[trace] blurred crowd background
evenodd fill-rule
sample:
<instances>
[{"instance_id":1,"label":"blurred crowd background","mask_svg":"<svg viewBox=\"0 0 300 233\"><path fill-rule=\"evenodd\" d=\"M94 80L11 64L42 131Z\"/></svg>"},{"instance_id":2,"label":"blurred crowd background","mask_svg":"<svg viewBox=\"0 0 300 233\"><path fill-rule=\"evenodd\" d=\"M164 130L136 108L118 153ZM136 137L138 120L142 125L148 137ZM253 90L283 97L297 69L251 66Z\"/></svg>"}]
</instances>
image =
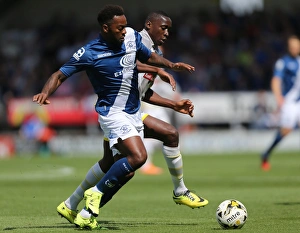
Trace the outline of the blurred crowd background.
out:
<instances>
[{"instance_id":1,"label":"blurred crowd background","mask_svg":"<svg viewBox=\"0 0 300 233\"><path fill-rule=\"evenodd\" d=\"M165 56L172 60L184 60L196 66L196 72L186 78L176 78L184 92L215 91L234 91L238 90L247 91L268 90L274 61L286 51L286 37L290 34L298 34L300 30L300 24L299 5L288 11L280 8L258 11L243 16L239 16L232 13L225 13L218 9L195 8L191 9L184 9L179 12L167 12L173 20L173 26L169 40L165 46ZM49 21L36 27L30 25L19 28L4 27L1 31L0 51L1 61L0 67L1 95L1 101L5 101L6 96L18 97L29 96L39 91L49 75L70 58L73 53L84 43L98 35L98 27L79 24L75 12L64 14L58 11ZM77 93L91 93L90 87L84 79L76 78L65 86L65 90L60 93L67 95ZM130 19L130 12L127 7L128 23L137 30L141 30L147 13L143 11L134 19Z\"/></svg>"},{"instance_id":2,"label":"blurred crowd background","mask_svg":"<svg viewBox=\"0 0 300 233\"><path fill-rule=\"evenodd\" d=\"M135 3L134 13L132 9L134 1L114 2L123 6L126 13L129 25L136 29L141 30L147 13L151 10L163 10L169 14L173 21L173 26L168 42L164 45L165 57L173 61L184 61L195 66L196 70L193 74L173 73L183 93L230 92L270 92L270 81L275 60L286 52L286 37L291 34L300 34L300 4L296 1L276 1L277 4L273 5L273 1L252 1L263 5L244 14L238 14L232 10L223 11L220 6L220 1L210 1L212 4L194 3L190 8L188 3L182 7L182 3L175 7L178 1L174 1L171 8L168 3L155 5L155 0L151 7L135 6L141 3ZM82 23L84 6L88 4L95 4L94 8L100 9L105 2L91 1L81 1L81 8L74 12L68 10L72 1L59 1L60 6L49 15L46 7L54 1L12 0L1 0L0 33L0 105L1 117L0 124L3 129L7 129L6 111L9 100L13 98L30 98L40 91L48 77L70 58L75 51L84 44L98 35L98 27L96 23L96 14L88 17L95 20L91 23ZM64 83L55 94L55 96L87 96L93 94L92 88L86 78L84 73L79 73ZM11 13L21 5L23 9L22 15L19 8L14 18ZM35 7L39 13L39 17L35 18L33 14ZM29 2L27 8L24 2ZM39 7L34 5L38 2ZM22 23L23 18L27 20ZM44 14L44 19L40 18ZM246 2L242 0L238 2Z\"/></svg>"}]
</instances>

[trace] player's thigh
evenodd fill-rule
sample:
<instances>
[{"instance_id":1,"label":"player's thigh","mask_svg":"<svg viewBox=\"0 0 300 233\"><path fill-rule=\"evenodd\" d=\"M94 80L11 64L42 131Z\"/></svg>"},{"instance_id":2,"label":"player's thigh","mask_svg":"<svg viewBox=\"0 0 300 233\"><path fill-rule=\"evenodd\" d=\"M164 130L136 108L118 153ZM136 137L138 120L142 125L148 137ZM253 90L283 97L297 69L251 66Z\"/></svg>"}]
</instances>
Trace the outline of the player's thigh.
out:
<instances>
[{"instance_id":1,"label":"player's thigh","mask_svg":"<svg viewBox=\"0 0 300 233\"><path fill-rule=\"evenodd\" d=\"M122 154L127 156L143 153L146 151L141 137L139 136L134 136L124 139L124 140L120 138L119 137L118 142L115 146L120 152Z\"/></svg>"},{"instance_id":2,"label":"player's thigh","mask_svg":"<svg viewBox=\"0 0 300 233\"><path fill-rule=\"evenodd\" d=\"M143 121L144 125L144 137L147 138L153 138L161 141L165 141L168 137L172 139L170 140L176 140L177 137L178 139L178 132L176 128L172 125L166 122L151 116L152 115L148 115Z\"/></svg>"}]
</instances>

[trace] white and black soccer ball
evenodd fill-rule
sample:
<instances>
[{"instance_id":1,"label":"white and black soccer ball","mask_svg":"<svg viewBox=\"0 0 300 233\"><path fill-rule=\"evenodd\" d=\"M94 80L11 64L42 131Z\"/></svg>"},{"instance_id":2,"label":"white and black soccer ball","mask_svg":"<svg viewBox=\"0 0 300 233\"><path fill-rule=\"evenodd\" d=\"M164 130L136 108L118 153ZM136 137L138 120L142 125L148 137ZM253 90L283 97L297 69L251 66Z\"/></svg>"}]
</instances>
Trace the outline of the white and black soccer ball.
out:
<instances>
[{"instance_id":1,"label":"white and black soccer ball","mask_svg":"<svg viewBox=\"0 0 300 233\"><path fill-rule=\"evenodd\" d=\"M222 228L225 229L239 229L243 227L248 217L248 214L246 208L240 201L232 199L230 199L222 202L218 207L216 213L216 217L217 221Z\"/></svg>"}]
</instances>

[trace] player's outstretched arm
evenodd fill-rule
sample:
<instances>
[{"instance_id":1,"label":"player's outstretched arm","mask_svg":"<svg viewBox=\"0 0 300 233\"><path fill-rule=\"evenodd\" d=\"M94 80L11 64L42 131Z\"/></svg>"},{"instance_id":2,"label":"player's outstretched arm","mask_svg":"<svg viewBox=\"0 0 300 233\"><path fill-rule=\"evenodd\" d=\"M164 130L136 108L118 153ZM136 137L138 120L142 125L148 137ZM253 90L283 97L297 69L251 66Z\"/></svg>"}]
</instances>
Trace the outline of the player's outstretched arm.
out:
<instances>
[{"instance_id":1,"label":"player's outstretched arm","mask_svg":"<svg viewBox=\"0 0 300 233\"><path fill-rule=\"evenodd\" d=\"M50 104L48 97L55 92L55 90L68 78L59 70L57 71L51 75L45 84L41 92L33 96L33 102L35 102L39 104L39 105L43 105Z\"/></svg>"},{"instance_id":2,"label":"player's outstretched arm","mask_svg":"<svg viewBox=\"0 0 300 233\"><path fill-rule=\"evenodd\" d=\"M174 92L176 89L176 82L173 76L167 72L160 68L156 67L146 64L143 63L139 61L137 61L137 68L140 74L141 73L150 73L154 75L154 77L157 75L165 82L170 84Z\"/></svg>"},{"instance_id":3,"label":"player's outstretched arm","mask_svg":"<svg viewBox=\"0 0 300 233\"><path fill-rule=\"evenodd\" d=\"M186 71L191 72L195 71L195 68L192 66L188 64L181 62L174 63L163 57L153 52L152 52L150 57L146 63L150 65L159 66L159 67L172 69L174 71Z\"/></svg>"},{"instance_id":4,"label":"player's outstretched arm","mask_svg":"<svg viewBox=\"0 0 300 233\"><path fill-rule=\"evenodd\" d=\"M145 93L145 97L143 99L145 102L163 107L165 107L173 109L173 110L183 114L187 114L192 117L194 116L193 112L194 108L193 102L188 99L184 99L179 101L174 101L163 97L158 94L151 89L147 89L149 90Z\"/></svg>"}]
</instances>

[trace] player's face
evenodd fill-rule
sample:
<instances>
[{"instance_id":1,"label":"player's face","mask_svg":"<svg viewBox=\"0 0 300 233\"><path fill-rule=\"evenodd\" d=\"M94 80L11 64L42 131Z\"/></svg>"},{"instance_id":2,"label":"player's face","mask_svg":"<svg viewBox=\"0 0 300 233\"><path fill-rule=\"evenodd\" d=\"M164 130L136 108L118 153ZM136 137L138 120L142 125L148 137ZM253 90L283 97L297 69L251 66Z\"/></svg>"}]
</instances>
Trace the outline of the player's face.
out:
<instances>
[{"instance_id":1,"label":"player's face","mask_svg":"<svg viewBox=\"0 0 300 233\"><path fill-rule=\"evenodd\" d=\"M109 43L116 45L122 45L123 42L125 37L126 31L125 27L127 26L127 21L125 15L121 15L123 16L114 16L114 17L111 22L105 27L104 32L106 33L106 37Z\"/></svg>"},{"instance_id":2,"label":"player's face","mask_svg":"<svg viewBox=\"0 0 300 233\"><path fill-rule=\"evenodd\" d=\"M163 16L159 16L161 17L157 19L152 22L150 22L147 24L149 31L148 29L148 33L153 41L155 45L160 46L164 44L167 39L169 35L169 31L172 26L172 22L170 18Z\"/></svg>"},{"instance_id":3,"label":"player's face","mask_svg":"<svg viewBox=\"0 0 300 233\"><path fill-rule=\"evenodd\" d=\"M295 38L290 38L288 41L288 49L291 56L295 57L299 55L300 51L300 43L299 39Z\"/></svg>"}]
</instances>

